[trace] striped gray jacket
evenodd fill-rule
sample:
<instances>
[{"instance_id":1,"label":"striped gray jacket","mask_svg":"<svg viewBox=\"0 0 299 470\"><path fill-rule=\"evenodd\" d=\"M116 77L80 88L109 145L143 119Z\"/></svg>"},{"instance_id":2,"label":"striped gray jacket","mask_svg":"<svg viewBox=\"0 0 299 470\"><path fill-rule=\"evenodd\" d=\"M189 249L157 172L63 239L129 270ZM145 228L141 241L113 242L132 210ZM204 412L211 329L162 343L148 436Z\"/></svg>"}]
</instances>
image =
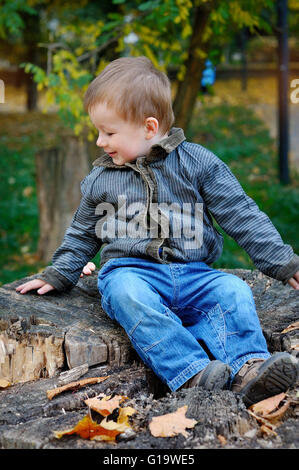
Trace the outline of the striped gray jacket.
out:
<instances>
[{"instance_id":1,"label":"striped gray jacket","mask_svg":"<svg viewBox=\"0 0 299 470\"><path fill-rule=\"evenodd\" d=\"M53 255L52 263L39 277L61 291L68 289L76 284L85 264L101 249L101 267L108 259L122 257L143 257L161 263L202 261L210 265L221 256L223 245L223 237L214 227L213 218L249 255L258 269L267 275L286 283L299 268L299 258L293 251L292 247L283 242L280 235L267 216L245 192L226 164L210 151L199 144L187 142L181 129L173 128L168 136L152 147L150 153L122 166L114 164L109 155L103 154L93 164L94 168L81 183L82 198L79 206L60 246Z\"/></svg>"}]
</instances>

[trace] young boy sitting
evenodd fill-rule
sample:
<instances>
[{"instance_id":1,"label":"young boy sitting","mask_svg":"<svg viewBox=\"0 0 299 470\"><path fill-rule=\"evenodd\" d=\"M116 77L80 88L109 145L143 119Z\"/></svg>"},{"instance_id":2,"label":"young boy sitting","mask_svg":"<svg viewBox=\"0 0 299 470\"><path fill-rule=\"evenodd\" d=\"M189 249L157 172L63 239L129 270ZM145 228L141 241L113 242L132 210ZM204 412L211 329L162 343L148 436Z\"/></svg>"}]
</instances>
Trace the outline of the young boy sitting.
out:
<instances>
[{"instance_id":1,"label":"young boy sitting","mask_svg":"<svg viewBox=\"0 0 299 470\"><path fill-rule=\"evenodd\" d=\"M82 200L62 243L53 256L53 263L39 277L16 288L22 295L35 288L40 295L55 289L61 291L71 288L77 283L83 268L101 248L101 268L97 279L104 311L122 326L140 357L172 391L185 387L201 386L207 389L230 389L242 394L246 406L287 390L297 380L297 359L285 352L269 355L256 311L251 288L237 276L214 269L210 266L221 255L223 239L213 225L212 216L226 232L246 250L260 271L299 290L299 259L290 246L285 244L269 219L245 193L227 166L210 151L200 145L186 142L182 129L172 127L174 119L171 103L170 83L166 75L156 69L146 57L116 59L90 84L85 96L85 106L98 133L97 145L105 151L94 163L94 168L81 184Z\"/></svg>"}]
</instances>

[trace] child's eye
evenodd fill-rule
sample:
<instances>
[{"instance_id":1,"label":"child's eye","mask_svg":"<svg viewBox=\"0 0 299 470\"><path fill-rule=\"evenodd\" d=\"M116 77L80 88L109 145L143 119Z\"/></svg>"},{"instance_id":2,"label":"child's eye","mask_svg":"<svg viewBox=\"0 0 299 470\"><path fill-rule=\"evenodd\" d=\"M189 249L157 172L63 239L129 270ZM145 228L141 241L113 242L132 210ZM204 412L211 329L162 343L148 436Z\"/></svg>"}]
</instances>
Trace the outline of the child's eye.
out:
<instances>
[{"instance_id":1,"label":"child's eye","mask_svg":"<svg viewBox=\"0 0 299 470\"><path fill-rule=\"evenodd\" d=\"M107 136L112 136L114 134L112 133L107 133Z\"/></svg>"}]
</instances>

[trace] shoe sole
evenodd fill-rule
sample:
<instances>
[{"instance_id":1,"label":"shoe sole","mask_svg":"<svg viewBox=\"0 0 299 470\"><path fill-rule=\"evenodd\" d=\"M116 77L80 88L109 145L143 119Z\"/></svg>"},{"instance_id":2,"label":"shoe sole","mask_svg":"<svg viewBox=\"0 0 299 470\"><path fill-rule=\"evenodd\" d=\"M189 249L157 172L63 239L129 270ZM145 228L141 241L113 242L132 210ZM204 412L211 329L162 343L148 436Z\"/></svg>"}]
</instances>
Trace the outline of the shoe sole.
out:
<instances>
[{"instance_id":1,"label":"shoe sole","mask_svg":"<svg viewBox=\"0 0 299 470\"><path fill-rule=\"evenodd\" d=\"M286 392L296 381L298 373L298 363L297 359L287 353L276 353L269 359L263 363L258 372L258 375L253 379L242 389L240 393L247 408L253 404L280 393Z\"/></svg>"},{"instance_id":2,"label":"shoe sole","mask_svg":"<svg viewBox=\"0 0 299 470\"><path fill-rule=\"evenodd\" d=\"M201 387L207 390L217 390L224 389L226 386L231 373L231 369L230 366L217 360L214 360L208 365L204 371L202 376L197 386Z\"/></svg>"}]
</instances>

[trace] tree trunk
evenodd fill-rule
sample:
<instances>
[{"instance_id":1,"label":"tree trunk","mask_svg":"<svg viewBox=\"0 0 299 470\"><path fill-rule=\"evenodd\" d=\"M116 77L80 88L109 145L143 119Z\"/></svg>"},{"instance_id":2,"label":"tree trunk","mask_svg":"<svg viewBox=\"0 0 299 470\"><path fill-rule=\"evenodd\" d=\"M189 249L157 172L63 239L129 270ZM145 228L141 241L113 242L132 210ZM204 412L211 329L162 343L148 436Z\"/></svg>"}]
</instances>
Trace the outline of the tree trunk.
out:
<instances>
[{"instance_id":1,"label":"tree trunk","mask_svg":"<svg viewBox=\"0 0 299 470\"><path fill-rule=\"evenodd\" d=\"M185 63L186 69L186 74L184 80L179 84L173 106L175 117L175 126L183 128L186 132L190 122L196 103L197 97L200 87L202 72L204 68L205 58L203 58L199 51L209 52L209 41L203 41L203 37L210 13L214 7L214 2L207 2L194 9L194 20L193 29L188 52L188 56Z\"/></svg>"},{"instance_id":2,"label":"tree trunk","mask_svg":"<svg viewBox=\"0 0 299 470\"><path fill-rule=\"evenodd\" d=\"M39 234L38 253L39 257L42 262L49 262L54 252L60 244L63 238L64 234L72 219L74 212L79 204L81 195L80 188L80 183L84 177L88 174L91 168L91 145L85 141L80 141L76 136L64 136L63 141L60 146L40 151L36 156L37 184L39 212Z\"/></svg>"},{"instance_id":3,"label":"tree trunk","mask_svg":"<svg viewBox=\"0 0 299 470\"><path fill-rule=\"evenodd\" d=\"M37 85L34 81L31 75L27 75L26 86L26 107L27 111L34 111L37 109L38 101L38 96ZM32 63L37 63L34 61L32 61Z\"/></svg>"},{"instance_id":4,"label":"tree trunk","mask_svg":"<svg viewBox=\"0 0 299 470\"><path fill-rule=\"evenodd\" d=\"M42 66L41 59L40 48L38 44L41 40L42 37L40 23L40 13L33 15L25 13L23 15L23 20L26 25L24 33L24 44L26 44L26 62L32 63L36 65ZM37 109L38 101L38 97L37 84L34 82L32 74L28 74L26 82L26 105L27 111L33 111Z\"/></svg>"}]
</instances>

